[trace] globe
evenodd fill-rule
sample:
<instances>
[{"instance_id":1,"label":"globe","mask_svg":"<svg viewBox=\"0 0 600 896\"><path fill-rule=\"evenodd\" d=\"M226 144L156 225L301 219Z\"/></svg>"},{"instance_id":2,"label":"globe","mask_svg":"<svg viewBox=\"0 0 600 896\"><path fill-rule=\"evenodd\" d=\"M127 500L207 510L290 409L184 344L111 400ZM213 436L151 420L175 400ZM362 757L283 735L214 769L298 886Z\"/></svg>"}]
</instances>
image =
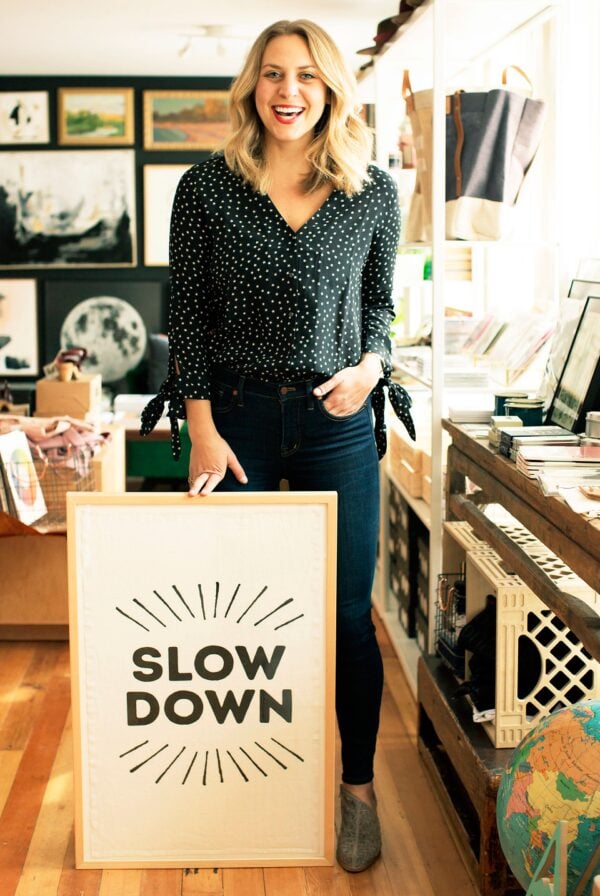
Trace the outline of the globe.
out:
<instances>
[{"instance_id":1,"label":"globe","mask_svg":"<svg viewBox=\"0 0 600 896\"><path fill-rule=\"evenodd\" d=\"M515 877L526 890L559 823L562 819L567 822L567 856L568 860L567 893L573 895L581 878L590 875L580 896L590 896L594 874L600 874L600 700L591 700L558 710L547 717L524 738L514 752L509 765L502 777L497 798L497 821L501 846Z\"/></svg>"},{"instance_id":2,"label":"globe","mask_svg":"<svg viewBox=\"0 0 600 896\"><path fill-rule=\"evenodd\" d=\"M121 379L142 360L146 348L147 338L146 328L138 311L126 301L112 296L98 296L85 299L72 308L63 321L60 337L61 349L76 346L87 349L87 356L84 363L85 373L101 373L103 382L111 383Z\"/></svg>"}]
</instances>

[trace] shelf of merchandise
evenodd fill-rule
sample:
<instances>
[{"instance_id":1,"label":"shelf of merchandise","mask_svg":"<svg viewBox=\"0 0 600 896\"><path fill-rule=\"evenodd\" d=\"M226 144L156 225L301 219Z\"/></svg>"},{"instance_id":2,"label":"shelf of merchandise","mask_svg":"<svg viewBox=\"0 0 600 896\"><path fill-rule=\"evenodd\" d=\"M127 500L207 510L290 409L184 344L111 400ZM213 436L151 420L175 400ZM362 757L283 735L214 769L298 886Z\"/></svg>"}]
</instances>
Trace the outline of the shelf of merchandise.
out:
<instances>
[{"instance_id":1,"label":"shelf of merchandise","mask_svg":"<svg viewBox=\"0 0 600 896\"><path fill-rule=\"evenodd\" d=\"M543 28L548 48L540 65L548 76L547 95L554 93L558 76L555 63L556 23L556 3L538 0L471 2L467 0L426 0L376 57L365 79L376 106L377 163L387 169L389 148L394 144L403 105L401 90L403 69L410 69L413 90L433 89L432 236L428 243L403 243L398 251L423 250L432 257L432 277L427 286L431 299L431 375L424 375L397 361L395 367L414 379L414 383L429 390L431 445L431 505L426 507L430 535L429 618L434 619L435 594L434 585L442 568L441 539L443 516L443 451L441 422L449 394L445 382L445 256L456 246L471 249L474 264L473 277L483 271L486 290L493 281L494 270L512 267L503 250L526 253L541 250L545 255L535 255L535 266L546 278L540 293L549 296L548 304L556 302L555 252L556 248L554 195L546 183L556 183L555 139L556 121L553 105L549 104L543 155L544 189L538 187L529 209L529 216L513 244L466 242L445 239L445 95L450 91L465 86L469 69L479 75L488 60L515 37ZM390 636L409 671L409 681L416 682L415 641L395 630L395 620L389 622ZM376 602L383 619L397 614L387 592L387 565L381 560ZM382 494L382 545L387 545L387 484L389 473L384 466ZM433 631L429 631L429 650L433 648ZM491 290L495 302L499 296Z\"/></svg>"},{"instance_id":2,"label":"shelf of merchandise","mask_svg":"<svg viewBox=\"0 0 600 896\"><path fill-rule=\"evenodd\" d=\"M389 487L391 481L425 526L429 529L430 519L429 506L421 499L410 496L404 487L393 478L388 468L388 462L385 458L380 465L381 508L380 523L380 550L372 597L372 603L386 630L413 694L416 700L417 694L417 676L418 660L421 654L415 638L409 637L399 621L397 603L389 589L389 563L388 554L389 520L387 512Z\"/></svg>"}]
</instances>

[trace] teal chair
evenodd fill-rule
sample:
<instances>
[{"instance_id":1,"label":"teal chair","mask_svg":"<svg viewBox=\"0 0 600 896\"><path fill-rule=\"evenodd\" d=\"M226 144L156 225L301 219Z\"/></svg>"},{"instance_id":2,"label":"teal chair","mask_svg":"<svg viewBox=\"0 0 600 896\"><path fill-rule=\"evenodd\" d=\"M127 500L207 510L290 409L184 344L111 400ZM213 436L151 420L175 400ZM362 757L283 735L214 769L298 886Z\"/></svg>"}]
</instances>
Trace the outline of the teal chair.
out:
<instances>
[{"instance_id":1,"label":"teal chair","mask_svg":"<svg viewBox=\"0 0 600 896\"><path fill-rule=\"evenodd\" d=\"M172 456L169 437L164 440L143 440L127 441L126 446L126 473L128 477L142 477L146 480L158 480L179 479L187 483L191 445L186 421L181 426L181 456L176 462Z\"/></svg>"}]
</instances>

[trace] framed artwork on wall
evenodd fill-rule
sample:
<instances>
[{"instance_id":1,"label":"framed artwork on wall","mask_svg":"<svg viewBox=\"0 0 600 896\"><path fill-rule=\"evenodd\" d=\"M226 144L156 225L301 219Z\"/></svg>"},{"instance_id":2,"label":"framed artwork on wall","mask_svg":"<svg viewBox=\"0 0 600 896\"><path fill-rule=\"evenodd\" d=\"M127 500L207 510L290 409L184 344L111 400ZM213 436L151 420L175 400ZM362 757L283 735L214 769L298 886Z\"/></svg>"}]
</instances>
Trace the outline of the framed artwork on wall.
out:
<instances>
[{"instance_id":1,"label":"framed artwork on wall","mask_svg":"<svg viewBox=\"0 0 600 896\"><path fill-rule=\"evenodd\" d=\"M163 283L156 281L138 281L98 280L94 281L55 280L46 282L43 305L43 364L51 362L60 349L75 346L87 349L87 356L83 363L85 373L101 373L103 383L118 383L134 370L147 357L148 335L161 332L164 324L163 303Z\"/></svg>"},{"instance_id":2,"label":"framed artwork on wall","mask_svg":"<svg viewBox=\"0 0 600 896\"><path fill-rule=\"evenodd\" d=\"M38 346L37 287L35 279L0 279L0 375L9 376L39 375Z\"/></svg>"},{"instance_id":3,"label":"framed artwork on wall","mask_svg":"<svg viewBox=\"0 0 600 896\"><path fill-rule=\"evenodd\" d=\"M56 151L7 152L3 154L0 170L0 268L15 267L71 267L134 266L136 261L134 150L104 150L86 151L64 150Z\"/></svg>"},{"instance_id":4,"label":"framed artwork on wall","mask_svg":"<svg viewBox=\"0 0 600 896\"><path fill-rule=\"evenodd\" d=\"M167 266L169 259L169 234L171 211L177 186L183 174L191 165L144 165L144 262L146 266Z\"/></svg>"},{"instance_id":5,"label":"framed artwork on wall","mask_svg":"<svg viewBox=\"0 0 600 896\"><path fill-rule=\"evenodd\" d=\"M49 142L49 126L48 95L47 91L1 91L0 96L0 144L44 144Z\"/></svg>"},{"instance_id":6,"label":"framed artwork on wall","mask_svg":"<svg viewBox=\"0 0 600 896\"><path fill-rule=\"evenodd\" d=\"M132 493L116 496L80 492L68 496L69 591L74 752L76 867L176 867L333 865L335 714L334 704L336 495L329 492L214 494L196 502L181 494Z\"/></svg>"},{"instance_id":7,"label":"framed artwork on wall","mask_svg":"<svg viewBox=\"0 0 600 896\"><path fill-rule=\"evenodd\" d=\"M600 410L600 297L589 296L585 302L585 306L578 322L562 372L548 412L548 422L565 428L575 433L582 433L585 428L585 417L588 410Z\"/></svg>"},{"instance_id":8,"label":"framed artwork on wall","mask_svg":"<svg viewBox=\"0 0 600 896\"><path fill-rule=\"evenodd\" d=\"M58 89L58 142L62 145L102 145L111 146L132 144L134 140L134 88L114 87L85 88L63 87Z\"/></svg>"},{"instance_id":9,"label":"framed artwork on wall","mask_svg":"<svg viewBox=\"0 0 600 896\"><path fill-rule=\"evenodd\" d=\"M212 151L220 147L230 131L229 106L229 92L225 90L145 90L143 96L144 132L144 148L151 150L205 150Z\"/></svg>"}]
</instances>

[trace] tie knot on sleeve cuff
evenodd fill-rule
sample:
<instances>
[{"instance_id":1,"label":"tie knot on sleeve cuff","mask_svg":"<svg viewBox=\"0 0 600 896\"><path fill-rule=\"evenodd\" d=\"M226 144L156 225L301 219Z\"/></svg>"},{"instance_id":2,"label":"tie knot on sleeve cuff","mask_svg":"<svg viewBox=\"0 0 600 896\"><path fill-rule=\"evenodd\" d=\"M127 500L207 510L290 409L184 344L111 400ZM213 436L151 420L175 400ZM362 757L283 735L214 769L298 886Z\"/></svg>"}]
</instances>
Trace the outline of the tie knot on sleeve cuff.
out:
<instances>
[{"instance_id":1,"label":"tie knot on sleeve cuff","mask_svg":"<svg viewBox=\"0 0 600 896\"><path fill-rule=\"evenodd\" d=\"M379 381L372 395L372 401L375 418L375 436L379 460L385 455L387 447L387 433L385 419L385 402L384 387L387 387L389 399L396 416L401 420L412 440L417 439L413 420L410 411L412 401L407 391L397 383L392 383L387 377Z\"/></svg>"}]
</instances>

